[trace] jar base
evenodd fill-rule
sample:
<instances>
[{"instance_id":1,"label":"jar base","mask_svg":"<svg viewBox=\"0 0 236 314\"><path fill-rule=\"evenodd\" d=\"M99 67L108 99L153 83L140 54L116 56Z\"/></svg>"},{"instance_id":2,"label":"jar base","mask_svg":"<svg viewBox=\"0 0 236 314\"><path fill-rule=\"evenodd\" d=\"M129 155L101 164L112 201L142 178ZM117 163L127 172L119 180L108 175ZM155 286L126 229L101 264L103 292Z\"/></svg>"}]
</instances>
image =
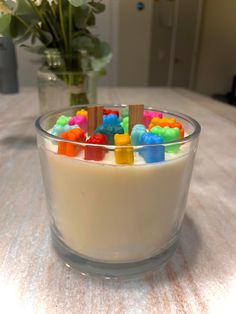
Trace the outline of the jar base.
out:
<instances>
[{"instance_id":1,"label":"jar base","mask_svg":"<svg viewBox=\"0 0 236 314\"><path fill-rule=\"evenodd\" d=\"M105 279L126 279L137 278L145 273L152 272L156 270L170 258L174 253L177 247L178 243L178 232L172 241L163 249L156 255L150 258L136 262L122 263L109 263L93 261L87 258L81 256L67 246L58 236L56 232L52 226L51 230L52 238L52 243L55 250L58 255L66 262L67 266L77 269L82 275L89 275L98 277L102 277Z\"/></svg>"}]
</instances>

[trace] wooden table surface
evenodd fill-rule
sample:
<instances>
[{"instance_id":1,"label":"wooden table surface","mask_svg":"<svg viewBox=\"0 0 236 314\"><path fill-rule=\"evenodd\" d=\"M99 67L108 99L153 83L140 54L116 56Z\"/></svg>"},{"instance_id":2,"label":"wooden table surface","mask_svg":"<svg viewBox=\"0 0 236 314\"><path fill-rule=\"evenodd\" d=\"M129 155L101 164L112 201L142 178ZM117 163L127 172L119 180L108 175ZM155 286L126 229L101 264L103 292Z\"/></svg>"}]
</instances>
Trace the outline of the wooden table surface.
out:
<instances>
[{"instance_id":1,"label":"wooden table surface","mask_svg":"<svg viewBox=\"0 0 236 314\"><path fill-rule=\"evenodd\" d=\"M180 244L175 255L155 274L143 276L143 278L126 282L120 281L106 281L80 276L76 270L67 267L54 252L51 246L47 212L35 140L34 121L38 111L37 91L32 89L25 89L18 95L0 95L0 277L1 313L54 313L58 314L83 313L118 313L161 313L235 313L236 309L236 133L236 108L215 101L211 99L182 89L152 88L104 88L99 90L99 103L143 103L161 108L176 110L190 115L199 121L202 127L202 132L188 200L187 211L182 230Z\"/></svg>"}]
</instances>

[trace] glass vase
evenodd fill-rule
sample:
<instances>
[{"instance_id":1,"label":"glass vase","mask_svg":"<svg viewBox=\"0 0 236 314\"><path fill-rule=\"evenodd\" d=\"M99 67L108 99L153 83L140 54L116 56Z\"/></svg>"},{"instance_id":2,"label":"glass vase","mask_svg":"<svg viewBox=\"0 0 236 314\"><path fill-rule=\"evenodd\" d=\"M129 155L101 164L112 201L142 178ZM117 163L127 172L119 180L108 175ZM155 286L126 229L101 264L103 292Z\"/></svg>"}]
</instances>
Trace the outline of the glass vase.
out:
<instances>
[{"instance_id":1,"label":"glass vase","mask_svg":"<svg viewBox=\"0 0 236 314\"><path fill-rule=\"evenodd\" d=\"M59 72L55 73L46 66L44 66L37 72L38 88L40 109L40 113L42 114L52 110L60 109L65 108L71 106L82 104L95 104L97 100L97 83L98 75L94 72L89 72L85 74L81 72Z\"/></svg>"},{"instance_id":2,"label":"glass vase","mask_svg":"<svg viewBox=\"0 0 236 314\"><path fill-rule=\"evenodd\" d=\"M40 112L42 114L52 110L60 109L72 106L84 104L95 104L97 101L97 82L99 75L99 73L86 69L82 69L81 65L83 60L81 56L77 54L69 55L63 55L56 49L47 49L44 53L44 65L39 70L37 74L39 98Z\"/></svg>"}]
</instances>

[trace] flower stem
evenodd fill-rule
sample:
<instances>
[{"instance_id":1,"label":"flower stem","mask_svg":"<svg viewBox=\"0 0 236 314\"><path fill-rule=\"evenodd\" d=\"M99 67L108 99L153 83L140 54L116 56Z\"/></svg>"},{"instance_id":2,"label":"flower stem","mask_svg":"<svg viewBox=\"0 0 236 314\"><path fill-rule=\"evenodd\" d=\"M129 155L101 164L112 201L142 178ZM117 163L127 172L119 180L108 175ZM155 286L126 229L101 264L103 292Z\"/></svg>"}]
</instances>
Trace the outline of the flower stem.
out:
<instances>
[{"instance_id":1,"label":"flower stem","mask_svg":"<svg viewBox=\"0 0 236 314\"><path fill-rule=\"evenodd\" d=\"M44 36L39 27L36 26L35 25L32 29L35 34L39 39ZM31 26L25 22L24 19L23 20L20 16L16 15L15 14L15 18L17 18L27 29Z\"/></svg>"},{"instance_id":2,"label":"flower stem","mask_svg":"<svg viewBox=\"0 0 236 314\"><path fill-rule=\"evenodd\" d=\"M57 18L55 7L54 8L55 3L53 3L55 2L51 3L50 7L52 14L53 14L55 19Z\"/></svg>"},{"instance_id":3,"label":"flower stem","mask_svg":"<svg viewBox=\"0 0 236 314\"><path fill-rule=\"evenodd\" d=\"M45 25L47 28L48 30L48 26L45 20L44 19L44 18L40 11L37 7L33 1L29 1L30 4L32 8L39 18L44 25L45 23Z\"/></svg>"},{"instance_id":4,"label":"flower stem","mask_svg":"<svg viewBox=\"0 0 236 314\"><path fill-rule=\"evenodd\" d=\"M71 49L72 46L72 34L73 36L72 31L73 26L72 13L72 6L69 2L69 8L68 12L69 18L68 17L69 23L69 45Z\"/></svg>"},{"instance_id":5,"label":"flower stem","mask_svg":"<svg viewBox=\"0 0 236 314\"><path fill-rule=\"evenodd\" d=\"M27 24L20 16L16 15L15 16L27 29L30 25Z\"/></svg>"},{"instance_id":6,"label":"flower stem","mask_svg":"<svg viewBox=\"0 0 236 314\"><path fill-rule=\"evenodd\" d=\"M60 21L62 33L65 45L65 50L69 49L68 48L68 43L65 30L64 20L63 13L62 4L62 0L58 0L59 11Z\"/></svg>"},{"instance_id":7,"label":"flower stem","mask_svg":"<svg viewBox=\"0 0 236 314\"><path fill-rule=\"evenodd\" d=\"M50 28L51 28L53 36L55 37L57 43L58 42L60 41L60 38L56 30L56 29L53 24L51 20L50 22L50 18L48 17L46 11L45 14L45 20Z\"/></svg>"},{"instance_id":8,"label":"flower stem","mask_svg":"<svg viewBox=\"0 0 236 314\"><path fill-rule=\"evenodd\" d=\"M68 27L69 37L68 35L69 39L69 48L70 68L72 67L72 29L73 27L72 22L73 24L72 15L72 6L69 2L68 13ZM72 83L71 81L70 83Z\"/></svg>"}]
</instances>

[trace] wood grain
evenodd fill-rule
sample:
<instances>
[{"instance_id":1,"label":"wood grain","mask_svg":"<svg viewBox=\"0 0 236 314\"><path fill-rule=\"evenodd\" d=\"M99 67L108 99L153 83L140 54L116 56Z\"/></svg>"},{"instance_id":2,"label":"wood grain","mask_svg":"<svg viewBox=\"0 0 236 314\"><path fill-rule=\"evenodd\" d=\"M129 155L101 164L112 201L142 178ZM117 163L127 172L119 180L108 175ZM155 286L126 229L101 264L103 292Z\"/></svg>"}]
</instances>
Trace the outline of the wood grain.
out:
<instances>
[{"instance_id":1,"label":"wood grain","mask_svg":"<svg viewBox=\"0 0 236 314\"><path fill-rule=\"evenodd\" d=\"M96 128L101 125L103 124L103 115L104 107L102 106L97 106L96 109Z\"/></svg>"},{"instance_id":2,"label":"wood grain","mask_svg":"<svg viewBox=\"0 0 236 314\"><path fill-rule=\"evenodd\" d=\"M93 134L97 127L103 123L103 111L104 107L102 106L90 106L88 109L88 134L91 135Z\"/></svg>"},{"instance_id":3,"label":"wood grain","mask_svg":"<svg viewBox=\"0 0 236 314\"><path fill-rule=\"evenodd\" d=\"M95 106L90 106L88 109L88 135L92 135L97 126L97 107Z\"/></svg>"},{"instance_id":4,"label":"wood grain","mask_svg":"<svg viewBox=\"0 0 236 314\"><path fill-rule=\"evenodd\" d=\"M129 133L130 135L133 128L136 124L144 124L144 105L142 104L131 104L133 105L129 105Z\"/></svg>"},{"instance_id":5,"label":"wood grain","mask_svg":"<svg viewBox=\"0 0 236 314\"><path fill-rule=\"evenodd\" d=\"M155 274L144 275L140 280L109 282L81 276L74 269L68 268L54 252L51 246L47 212L35 140L34 121L38 111L36 90L24 89L20 94L11 96L0 96L0 273L1 313L73 313L118 313L161 313L235 313L236 303L235 293L236 285L236 123L236 108L234 108L182 89L154 88L104 88L99 90L99 103L145 103L156 108L166 108L186 113L198 120L203 128L188 200L187 211L183 225L179 247L172 259Z\"/></svg>"}]
</instances>

